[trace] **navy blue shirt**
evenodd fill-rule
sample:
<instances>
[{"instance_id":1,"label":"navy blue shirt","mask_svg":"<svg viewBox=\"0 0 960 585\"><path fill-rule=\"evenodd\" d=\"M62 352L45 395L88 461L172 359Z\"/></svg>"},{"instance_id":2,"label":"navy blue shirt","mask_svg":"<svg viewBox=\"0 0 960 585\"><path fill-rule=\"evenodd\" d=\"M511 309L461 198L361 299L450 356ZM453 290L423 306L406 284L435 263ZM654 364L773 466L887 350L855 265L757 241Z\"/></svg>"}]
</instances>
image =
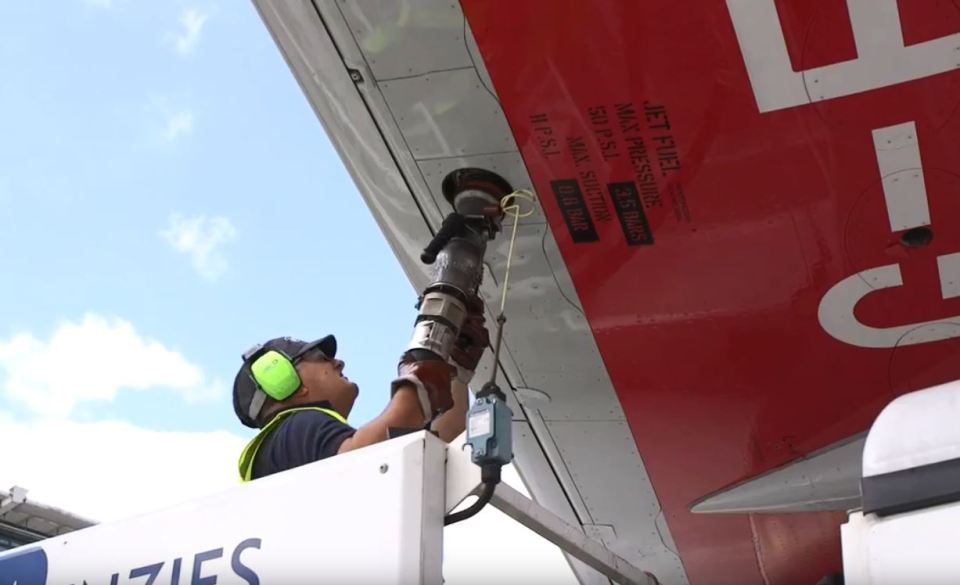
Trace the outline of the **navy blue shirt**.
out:
<instances>
[{"instance_id":1,"label":"navy blue shirt","mask_svg":"<svg viewBox=\"0 0 960 585\"><path fill-rule=\"evenodd\" d=\"M291 414L266 436L258 451L254 463L252 477L254 479L293 468L336 455L341 444L356 432L354 428L339 421L327 414L316 410L307 410ZM327 402L319 402L308 405L332 409L332 405Z\"/></svg>"}]
</instances>

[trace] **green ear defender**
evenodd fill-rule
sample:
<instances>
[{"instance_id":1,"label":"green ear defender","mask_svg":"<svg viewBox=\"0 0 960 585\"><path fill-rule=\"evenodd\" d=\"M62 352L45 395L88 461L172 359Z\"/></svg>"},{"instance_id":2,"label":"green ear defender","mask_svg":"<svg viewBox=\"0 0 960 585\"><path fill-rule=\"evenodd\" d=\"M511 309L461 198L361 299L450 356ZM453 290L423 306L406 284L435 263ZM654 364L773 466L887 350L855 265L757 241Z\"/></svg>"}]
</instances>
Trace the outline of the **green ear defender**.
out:
<instances>
[{"instance_id":1,"label":"green ear defender","mask_svg":"<svg viewBox=\"0 0 960 585\"><path fill-rule=\"evenodd\" d=\"M293 363L287 356L276 350L268 350L251 363L250 370L254 380L269 397L277 401L283 401L299 389L301 382L299 375Z\"/></svg>"}]
</instances>

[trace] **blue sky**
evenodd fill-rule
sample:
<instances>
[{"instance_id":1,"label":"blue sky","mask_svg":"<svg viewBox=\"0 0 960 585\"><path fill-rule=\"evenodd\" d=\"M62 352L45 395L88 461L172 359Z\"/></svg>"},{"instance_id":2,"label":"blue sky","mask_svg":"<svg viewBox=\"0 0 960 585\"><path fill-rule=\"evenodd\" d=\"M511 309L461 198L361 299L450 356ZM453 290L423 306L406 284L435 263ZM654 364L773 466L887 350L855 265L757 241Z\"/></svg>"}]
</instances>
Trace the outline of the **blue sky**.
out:
<instances>
[{"instance_id":1,"label":"blue sky","mask_svg":"<svg viewBox=\"0 0 960 585\"><path fill-rule=\"evenodd\" d=\"M0 473L0 486L26 486L32 499L101 521L117 520L212 494L237 485L236 459L252 431L240 425L232 411L230 389L242 352L253 344L282 334L311 339L334 332L349 375L362 390L349 421L358 427L382 411L399 356L412 334L416 295L251 2L92 0L0 3L0 268ZM572 582L571 573L556 548L489 507L469 522L446 531L444 572L449 582L471 582L480 571L492 579L513 575L520 565L547 582ZM473 553L477 534L494 534L504 545L503 563L494 569ZM505 469L505 481L524 490L512 466Z\"/></svg>"},{"instance_id":2,"label":"blue sky","mask_svg":"<svg viewBox=\"0 0 960 585\"><path fill-rule=\"evenodd\" d=\"M0 288L0 345L25 332L46 344L64 322L81 324L86 314L128 322L139 337L156 341L202 371L203 382L193 399L184 384L175 392L161 384L137 392L119 387L112 400L79 400L69 416L84 421L120 418L148 428L167 430L227 430L247 435L232 414L228 392L241 352L255 342L282 334L314 339L330 331L338 336L347 374L361 385L361 395L350 422L361 423L376 415L384 404L396 361L413 328L415 294L251 3L137 2L130 0L67 0L54 3L1 3L0 8L0 135L0 260L7 285ZM22 419L45 414L1 392L0 407ZM109 369L124 354L102 355L77 348ZM177 249L177 234L187 242Z\"/></svg>"}]
</instances>

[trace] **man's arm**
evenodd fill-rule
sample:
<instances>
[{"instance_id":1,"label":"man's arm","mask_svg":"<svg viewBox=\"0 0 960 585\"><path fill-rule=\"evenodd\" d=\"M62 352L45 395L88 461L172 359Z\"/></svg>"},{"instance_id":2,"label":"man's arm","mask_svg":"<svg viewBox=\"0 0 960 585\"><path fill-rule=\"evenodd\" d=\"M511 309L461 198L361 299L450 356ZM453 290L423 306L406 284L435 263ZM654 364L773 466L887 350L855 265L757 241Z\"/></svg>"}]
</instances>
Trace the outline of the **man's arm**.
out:
<instances>
[{"instance_id":1,"label":"man's arm","mask_svg":"<svg viewBox=\"0 0 960 585\"><path fill-rule=\"evenodd\" d=\"M346 439L339 447L338 453L342 453L387 440L389 428L418 428L423 426L423 410L414 390L397 392L380 415L356 431L354 435ZM455 379L451 384L451 392L454 402L454 406L435 420L432 427L442 441L450 442L465 430L465 419L469 404L468 387Z\"/></svg>"},{"instance_id":2,"label":"man's arm","mask_svg":"<svg viewBox=\"0 0 960 585\"><path fill-rule=\"evenodd\" d=\"M451 367L445 362L438 360L415 361L408 352L402 356L398 370L398 378L391 383L391 399L383 413L366 425L357 430L355 434L341 444L338 453L354 450L389 439L389 428L423 428L433 413L447 411L455 406L451 391Z\"/></svg>"},{"instance_id":3,"label":"man's arm","mask_svg":"<svg viewBox=\"0 0 960 585\"><path fill-rule=\"evenodd\" d=\"M457 372L457 378L450 380L445 362L438 362L444 367L439 367L437 362L432 362L433 370L432 381L427 384L431 405L436 413L438 401L447 403L439 410L447 409L433 423L431 428L445 443L454 440L465 430L466 414L469 408L469 392L467 386L485 349L489 344L489 334L485 328L481 302L478 310L469 316L462 327L458 341L451 353L452 366ZM410 391L396 392L384 412L342 443L338 454L386 440L390 428L421 428L424 423L423 414L426 406L422 405L414 387L409 385ZM401 370L405 366L401 360Z\"/></svg>"},{"instance_id":4,"label":"man's arm","mask_svg":"<svg viewBox=\"0 0 960 585\"><path fill-rule=\"evenodd\" d=\"M387 440L389 428L418 428L423 426L424 413L415 389L405 388L396 392L383 412L377 417L358 429L352 436L343 441L338 450L338 454L357 449Z\"/></svg>"},{"instance_id":5,"label":"man's arm","mask_svg":"<svg viewBox=\"0 0 960 585\"><path fill-rule=\"evenodd\" d=\"M455 378L451 383L451 393L454 400L454 405L451 409L440 416L434 422L432 428L438 434L439 438L448 443L460 435L465 430L465 420L469 405L469 396L467 386Z\"/></svg>"}]
</instances>

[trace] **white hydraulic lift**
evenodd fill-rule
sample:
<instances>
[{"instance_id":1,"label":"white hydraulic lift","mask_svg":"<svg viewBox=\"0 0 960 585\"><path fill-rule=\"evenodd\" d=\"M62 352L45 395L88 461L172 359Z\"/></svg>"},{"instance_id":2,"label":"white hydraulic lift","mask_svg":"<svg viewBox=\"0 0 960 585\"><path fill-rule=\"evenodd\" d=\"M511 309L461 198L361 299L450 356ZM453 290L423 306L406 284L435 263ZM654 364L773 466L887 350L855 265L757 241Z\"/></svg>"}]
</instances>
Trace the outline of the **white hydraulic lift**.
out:
<instances>
[{"instance_id":1,"label":"white hydraulic lift","mask_svg":"<svg viewBox=\"0 0 960 585\"><path fill-rule=\"evenodd\" d=\"M112 523L99 524L25 545L0 554L0 582L21 585L136 584L289 584L326 582L342 584L442 584L444 516L482 488L479 467L473 464L462 440L447 445L425 430L231 488L224 492L157 512ZM656 579L501 481L489 503L617 583L655 585Z\"/></svg>"}]
</instances>

